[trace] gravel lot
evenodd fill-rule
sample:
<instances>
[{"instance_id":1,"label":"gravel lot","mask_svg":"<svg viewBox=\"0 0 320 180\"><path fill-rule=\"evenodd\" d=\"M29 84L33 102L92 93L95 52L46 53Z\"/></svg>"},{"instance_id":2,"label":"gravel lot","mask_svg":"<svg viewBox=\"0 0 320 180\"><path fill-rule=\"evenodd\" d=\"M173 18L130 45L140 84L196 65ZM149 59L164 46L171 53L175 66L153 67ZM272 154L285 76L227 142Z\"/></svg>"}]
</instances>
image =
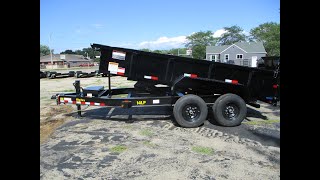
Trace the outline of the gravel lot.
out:
<instances>
[{"instance_id":1,"label":"gravel lot","mask_svg":"<svg viewBox=\"0 0 320 180\"><path fill-rule=\"evenodd\" d=\"M67 92L74 91L72 84L76 79L71 77L60 79L40 79L40 137L40 179L47 179L280 179L280 107L272 107L262 102L260 110L248 105L248 114L246 120L238 127L222 127L214 124L209 115L208 119L203 126L196 128L185 128L177 127L172 123L171 108L151 108L139 109L135 108L129 109L97 107L90 107L83 113L84 117L78 118L75 113L76 107L72 105L56 105L54 100L49 99L55 92ZM91 85L108 85L108 78L103 78L92 77L79 79L83 87ZM133 87L135 82L129 81L122 77L111 77L112 87ZM130 124L126 122L131 114L134 122ZM87 72L95 71L88 68Z\"/></svg>"}]
</instances>

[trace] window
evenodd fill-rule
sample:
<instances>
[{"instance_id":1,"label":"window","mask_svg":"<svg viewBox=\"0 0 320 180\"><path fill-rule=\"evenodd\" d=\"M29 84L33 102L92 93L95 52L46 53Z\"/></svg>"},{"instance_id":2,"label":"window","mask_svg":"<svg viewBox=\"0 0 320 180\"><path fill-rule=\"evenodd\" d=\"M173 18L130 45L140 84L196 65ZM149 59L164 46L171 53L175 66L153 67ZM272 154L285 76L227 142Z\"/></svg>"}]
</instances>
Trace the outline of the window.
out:
<instances>
[{"instance_id":1,"label":"window","mask_svg":"<svg viewBox=\"0 0 320 180\"><path fill-rule=\"evenodd\" d=\"M219 59L218 60L218 55L216 54L213 55L212 54L210 60L213 61L217 62Z\"/></svg>"},{"instance_id":2,"label":"window","mask_svg":"<svg viewBox=\"0 0 320 180\"><path fill-rule=\"evenodd\" d=\"M225 58L224 59L226 63L229 59L229 54L225 54Z\"/></svg>"},{"instance_id":3,"label":"window","mask_svg":"<svg viewBox=\"0 0 320 180\"><path fill-rule=\"evenodd\" d=\"M243 59L243 54L237 54L236 57L236 59Z\"/></svg>"},{"instance_id":4,"label":"window","mask_svg":"<svg viewBox=\"0 0 320 180\"><path fill-rule=\"evenodd\" d=\"M245 59L247 60L243 60L243 66L249 66L249 60Z\"/></svg>"}]
</instances>

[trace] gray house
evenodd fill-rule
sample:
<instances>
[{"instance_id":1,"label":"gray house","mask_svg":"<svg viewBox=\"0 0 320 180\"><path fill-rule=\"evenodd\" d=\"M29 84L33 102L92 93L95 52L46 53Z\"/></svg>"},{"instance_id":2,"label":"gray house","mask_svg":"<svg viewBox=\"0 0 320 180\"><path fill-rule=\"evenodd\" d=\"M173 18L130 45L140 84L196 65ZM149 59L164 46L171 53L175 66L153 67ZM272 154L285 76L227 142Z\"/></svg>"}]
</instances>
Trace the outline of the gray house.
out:
<instances>
[{"instance_id":1,"label":"gray house","mask_svg":"<svg viewBox=\"0 0 320 180\"><path fill-rule=\"evenodd\" d=\"M267 53L262 43L263 42L238 42L231 45L215 46L207 46L206 49L206 60L227 63L244 66L255 67L257 62L261 57L265 57Z\"/></svg>"}]
</instances>

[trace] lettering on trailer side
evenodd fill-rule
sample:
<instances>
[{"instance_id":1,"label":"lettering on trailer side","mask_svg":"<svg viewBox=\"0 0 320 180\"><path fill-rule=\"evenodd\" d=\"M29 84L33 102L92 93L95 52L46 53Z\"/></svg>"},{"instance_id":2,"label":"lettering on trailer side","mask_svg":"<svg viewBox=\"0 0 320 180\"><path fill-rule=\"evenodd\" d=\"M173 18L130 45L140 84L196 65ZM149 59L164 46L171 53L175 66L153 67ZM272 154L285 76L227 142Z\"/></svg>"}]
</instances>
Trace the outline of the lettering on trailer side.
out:
<instances>
[{"instance_id":1,"label":"lettering on trailer side","mask_svg":"<svg viewBox=\"0 0 320 180\"><path fill-rule=\"evenodd\" d=\"M76 102L85 102L85 99L77 98L76 97Z\"/></svg>"},{"instance_id":2,"label":"lettering on trailer side","mask_svg":"<svg viewBox=\"0 0 320 180\"><path fill-rule=\"evenodd\" d=\"M143 101L137 101L137 105L145 105L146 104L146 100L141 100Z\"/></svg>"}]
</instances>

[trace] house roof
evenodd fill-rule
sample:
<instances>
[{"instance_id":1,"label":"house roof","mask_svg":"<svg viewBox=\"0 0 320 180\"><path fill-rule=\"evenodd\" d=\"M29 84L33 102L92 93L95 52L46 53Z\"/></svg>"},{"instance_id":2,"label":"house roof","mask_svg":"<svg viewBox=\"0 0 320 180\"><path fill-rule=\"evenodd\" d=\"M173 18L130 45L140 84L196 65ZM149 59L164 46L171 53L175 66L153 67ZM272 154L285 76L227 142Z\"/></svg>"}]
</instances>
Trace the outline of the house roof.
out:
<instances>
[{"instance_id":1,"label":"house roof","mask_svg":"<svg viewBox=\"0 0 320 180\"><path fill-rule=\"evenodd\" d=\"M248 53L266 53L265 49L262 42L238 42L231 45L215 46L207 46L206 48L206 52L208 53L212 53L219 54L227 49L232 46L236 46L241 49Z\"/></svg>"},{"instance_id":2,"label":"house roof","mask_svg":"<svg viewBox=\"0 0 320 180\"><path fill-rule=\"evenodd\" d=\"M84 62L88 62L92 61L89 57L89 59L83 56L84 55L68 54L52 54L52 60L55 62L62 62L63 60L61 59L61 55L65 55L65 61L69 61ZM40 62L51 62L51 56L49 55L44 55L46 56L41 56L40 58Z\"/></svg>"}]
</instances>

